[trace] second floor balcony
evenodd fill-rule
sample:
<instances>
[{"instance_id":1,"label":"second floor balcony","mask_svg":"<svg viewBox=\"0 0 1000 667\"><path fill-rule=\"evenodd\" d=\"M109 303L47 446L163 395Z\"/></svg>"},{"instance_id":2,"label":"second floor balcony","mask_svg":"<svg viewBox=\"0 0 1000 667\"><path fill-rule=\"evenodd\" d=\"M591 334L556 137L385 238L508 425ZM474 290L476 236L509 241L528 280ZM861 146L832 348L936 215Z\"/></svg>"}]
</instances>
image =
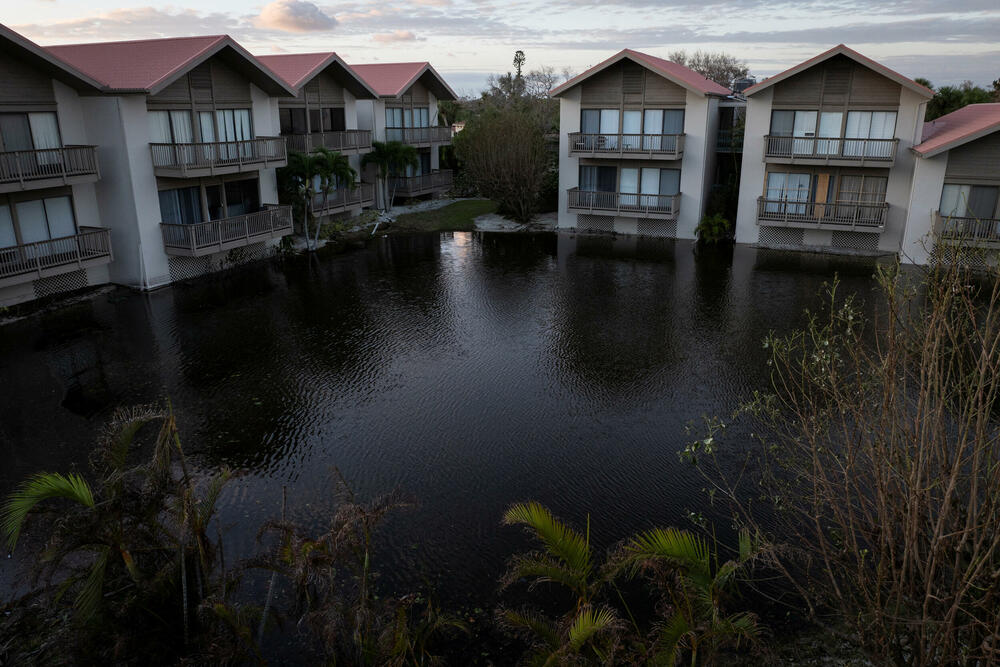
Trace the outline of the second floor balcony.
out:
<instances>
[{"instance_id":1,"label":"second floor balcony","mask_svg":"<svg viewBox=\"0 0 1000 667\"><path fill-rule=\"evenodd\" d=\"M81 227L76 234L42 241L21 244L0 249L0 287L26 283L38 279L109 263L112 259L112 253L109 229L92 227Z\"/></svg>"},{"instance_id":2,"label":"second floor balcony","mask_svg":"<svg viewBox=\"0 0 1000 667\"><path fill-rule=\"evenodd\" d=\"M1000 219L994 218L962 217L942 215L939 211L934 211L934 229L936 237L953 245L967 245L977 247L1000 248Z\"/></svg>"},{"instance_id":3,"label":"second floor balcony","mask_svg":"<svg viewBox=\"0 0 1000 667\"><path fill-rule=\"evenodd\" d=\"M0 152L0 193L5 192L53 187L61 185L97 181L99 176L96 146L82 145L72 145L54 148Z\"/></svg>"},{"instance_id":4,"label":"second floor balcony","mask_svg":"<svg viewBox=\"0 0 1000 667\"><path fill-rule=\"evenodd\" d=\"M568 155L576 157L602 157L677 160L683 156L685 134L594 134L577 132L568 134Z\"/></svg>"},{"instance_id":5,"label":"second floor balcony","mask_svg":"<svg viewBox=\"0 0 1000 667\"><path fill-rule=\"evenodd\" d=\"M447 191L453 186L453 172L449 170L439 170L420 175L407 177L399 177L392 179L389 185L390 189L396 197L411 197Z\"/></svg>"},{"instance_id":6,"label":"second floor balcony","mask_svg":"<svg viewBox=\"0 0 1000 667\"><path fill-rule=\"evenodd\" d=\"M150 143L154 169L157 176L174 177L198 177L251 171L267 167L281 167L287 164L285 137L258 137L246 140L192 143Z\"/></svg>"},{"instance_id":7,"label":"second floor balcony","mask_svg":"<svg viewBox=\"0 0 1000 667\"><path fill-rule=\"evenodd\" d=\"M291 234L293 230L292 212L290 206L280 206L265 204L261 211L205 222L190 224L160 223L165 249L168 255L198 257L223 252Z\"/></svg>"},{"instance_id":8,"label":"second floor balcony","mask_svg":"<svg viewBox=\"0 0 1000 667\"><path fill-rule=\"evenodd\" d=\"M899 140L895 138L887 139L857 138L823 138L764 135L764 161L771 163L798 164L837 164L847 166L866 166L889 167L894 163Z\"/></svg>"},{"instance_id":9,"label":"second floor balcony","mask_svg":"<svg viewBox=\"0 0 1000 667\"><path fill-rule=\"evenodd\" d=\"M325 195L319 194L314 197L313 204L313 213L318 216L335 214L355 208L374 205L374 185L367 183L361 183L355 188L340 188Z\"/></svg>"},{"instance_id":10,"label":"second floor balcony","mask_svg":"<svg viewBox=\"0 0 1000 667\"><path fill-rule=\"evenodd\" d=\"M321 147L347 155L352 155L371 151L372 144L372 132L368 130L345 130L306 134L289 134L284 136L288 150L307 153Z\"/></svg>"},{"instance_id":11,"label":"second floor balcony","mask_svg":"<svg viewBox=\"0 0 1000 667\"><path fill-rule=\"evenodd\" d=\"M571 212L604 215L609 215L656 219L674 220L678 216L681 197L680 193L669 195L590 191L572 187L568 192L568 208Z\"/></svg>"},{"instance_id":12,"label":"second floor balcony","mask_svg":"<svg viewBox=\"0 0 1000 667\"><path fill-rule=\"evenodd\" d=\"M397 141L418 147L425 147L437 144L446 144L452 141L452 128L432 126L428 127L395 128L391 127L386 127L386 141Z\"/></svg>"},{"instance_id":13,"label":"second floor balcony","mask_svg":"<svg viewBox=\"0 0 1000 667\"><path fill-rule=\"evenodd\" d=\"M856 202L846 201L824 202L758 197L757 220L759 224L770 226L781 226L816 229L862 231L877 233L881 232L886 222L889 205L884 202Z\"/></svg>"}]
</instances>

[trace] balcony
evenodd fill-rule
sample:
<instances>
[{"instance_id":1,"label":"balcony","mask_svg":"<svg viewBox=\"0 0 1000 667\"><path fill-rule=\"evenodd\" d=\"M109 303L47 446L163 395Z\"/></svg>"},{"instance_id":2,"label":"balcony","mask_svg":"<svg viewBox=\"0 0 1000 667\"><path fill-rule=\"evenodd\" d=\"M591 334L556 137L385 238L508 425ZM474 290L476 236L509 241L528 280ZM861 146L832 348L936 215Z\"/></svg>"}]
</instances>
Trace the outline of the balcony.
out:
<instances>
[{"instance_id":1,"label":"balcony","mask_svg":"<svg viewBox=\"0 0 1000 667\"><path fill-rule=\"evenodd\" d=\"M433 127L403 128L386 128L386 141L397 141L417 147L425 147L437 144L446 144L452 141L452 131L450 127Z\"/></svg>"},{"instance_id":2,"label":"balcony","mask_svg":"<svg viewBox=\"0 0 1000 667\"><path fill-rule=\"evenodd\" d=\"M889 167L893 165L897 151L898 139L849 139L779 136L765 135L764 160L770 163L820 165L832 164L848 166L862 166Z\"/></svg>"},{"instance_id":3,"label":"balcony","mask_svg":"<svg viewBox=\"0 0 1000 667\"><path fill-rule=\"evenodd\" d=\"M226 251L290 234L293 230L291 206L264 205L264 209L258 212L195 224L160 223L165 249L168 255L198 257Z\"/></svg>"},{"instance_id":4,"label":"balcony","mask_svg":"<svg viewBox=\"0 0 1000 667\"><path fill-rule=\"evenodd\" d=\"M988 218L943 216L940 212L934 211L934 229L936 237L952 245L961 245L990 248L1000 248L1000 219Z\"/></svg>"},{"instance_id":5,"label":"balcony","mask_svg":"<svg viewBox=\"0 0 1000 667\"><path fill-rule=\"evenodd\" d=\"M885 203L833 202L815 202L759 197L758 201L757 216L758 224L812 229L843 230L878 233L882 231L885 224L889 205Z\"/></svg>"},{"instance_id":6,"label":"balcony","mask_svg":"<svg viewBox=\"0 0 1000 667\"><path fill-rule=\"evenodd\" d=\"M574 157L656 159L671 160L680 159L683 155L685 134L667 134L663 135L647 134L604 134L568 133L569 155Z\"/></svg>"},{"instance_id":7,"label":"balcony","mask_svg":"<svg viewBox=\"0 0 1000 667\"><path fill-rule=\"evenodd\" d=\"M320 216L335 214L354 208L374 205L374 185L366 183L361 183L354 189L340 189L333 191L326 196L316 195L313 201L313 210L315 215Z\"/></svg>"},{"instance_id":8,"label":"balcony","mask_svg":"<svg viewBox=\"0 0 1000 667\"><path fill-rule=\"evenodd\" d=\"M98 181L99 175L96 146L80 146L72 145L58 148L18 151L0 152L0 193L31 189L37 189L77 183Z\"/></svg>"},{"instance_id":9,"label":"balcony","mask_svg":"<svg viewBox=\"0 0 1000 667\"><path fill-rule=\"evenodd\" d=\"M733 130L724 129L720 129L717 134L716 148L717 152L726 153L742 153L743 149L743 131L734 132Z\"/></svg>"},{"instance_id":10,"label":"balcony","mask_svg":"<svg viewBox=\"0 0 1000 667\"><path fill-rule=\"evenodd\" d=\"M109 229L89 227L81 227L77 234L70 236L19 245L0 249L0 287L26 283L34 280L94 266L106 264L112 260L112 254Z\"/></svg>"},{"instance_id":11,"label":"balcony","mask_svg":"<svg viewBox=\"0 0 1000 667\"><path fill-rule=\"evenodd\" d=\"M154 169L157 176L174 177L198 177L255 170L265 167L281 167L287 164L285 137L259 137L241 141L166 144L160 143L150 143Z\"/></svg>"},{"instance_id":12,"label":"balcony","mask_svg":"<svg viewBox=\"0 0 1000 667\"><path fill-rule=\"evenodd\" d=\"M389 186L394 192L395 197L411 197L446 191L451 188L453 181L453 172L449 170L440 170L417 176L393 178Z\"/></svg>"},{"instance_id":13,"label":"balcony","mask_svg":"<svg viewBox=\"0 0 1000 667\"><path fill-rule=\"evenodd\" d=\"M370 151L372 143L372 134L370 130L345 130L341 131L294 135L285 135L287 150L306 153L321 147L336 151L346 155L353 155Z\"/></svg>"},{"instance_id":14,"label":"balcony","mask_svg":"<svg viewBox=\"0 0 1000 667\"><path fill-rule=\"evenodd\" d=\"M604 215L611 215L644 218L674 220L678 216L681 194L659 195L630 193L585 191L572 187L568 192L568 208L571 212Z\"/></svg>"}]
</instances>

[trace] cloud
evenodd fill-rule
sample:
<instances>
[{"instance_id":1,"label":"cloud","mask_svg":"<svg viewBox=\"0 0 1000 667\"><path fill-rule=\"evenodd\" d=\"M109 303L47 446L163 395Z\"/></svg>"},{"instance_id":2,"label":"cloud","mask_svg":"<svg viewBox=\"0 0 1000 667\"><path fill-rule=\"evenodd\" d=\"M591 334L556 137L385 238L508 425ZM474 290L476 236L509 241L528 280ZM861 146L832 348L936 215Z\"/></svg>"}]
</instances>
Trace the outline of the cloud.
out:
<instances>
[{"instance_id":1,"label":"cloud","mask_svg":"<svg viewBox=\"0 0 1000 667\"><path fill-rule=\"evenodd\" d=\"M141 7L126 9L117 9L86 17L45 24L31 24L12 26L15 30L35 40L51 43L116 39L143 39L183 35L230 34L239 33L242 27L241 22L227 14L219 13L202 14L192 10L170 12L151 7Z\"/></svg>"},{"instance_id":2,"label":"cloud","mask_svg":"<svg viewBox=\"0 0 1000 667\"><path fill-rule=\"evenodd\" d=\"M417 5L437 7L443 7L452 5L452 0L411 0L412 4Z\"/></svg>"},{"instance_id":3,"label":"cloud","mask_svg":"<svg viewBox=\"0 0 1000 667\"><path fill-rule=\"evenodd\" d=\"M254 19L254 23L257 27L297 33L329 31L336 27L338 21L325 13L313 3L303 0L275 0L263 7L259 16Z\"/></svg>"},{"instance_id":4,"label":"cloud","mask_svg":"<svg viewBox=\"0 0 1000 667\"><path fill-rule=\"evenodd\" d=\"M389 33L373 34L373 38L376 42L387 43L411 41L417 41L418 39L412 31L404 30L396 30Z\"/></svg>"}]
</instances>

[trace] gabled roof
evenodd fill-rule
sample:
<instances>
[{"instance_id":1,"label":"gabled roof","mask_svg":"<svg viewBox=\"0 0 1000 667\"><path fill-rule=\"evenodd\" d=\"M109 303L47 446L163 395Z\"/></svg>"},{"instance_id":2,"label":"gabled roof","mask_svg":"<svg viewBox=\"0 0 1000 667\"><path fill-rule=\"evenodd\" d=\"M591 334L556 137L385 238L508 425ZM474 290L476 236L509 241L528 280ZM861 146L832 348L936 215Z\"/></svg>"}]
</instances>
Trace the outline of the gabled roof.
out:
<instances>
[{"instance_id":1,"label":"gabled roof","mask_svg":"<svg viewBox=\"0 0 1000 667\"><path fill-rule=\"evenodd\" d=\"M550 95L554 97L558 96L590 77L625 59L629 59L638 64L686 89L702 95L728 96L733 92L721 85L682 65L660 58L629 49L624 49L615 55L551 90Z\"/></svg>"},{"instance_id":2,"label":"gabled roof","mask_svg":"<svg viewBox=\"0 0 1000 667\"><path fill-rule=\"evenodd\" d=\"M270 95L294 95L295 91L279 77L265 67L230 37L225 35L50 46L47 51L101 82L111 91L155 94L198 65L217 55Z\"/></svg>"},{"instance_id":3,"label":"gabled roof","mask_svg":"<svg viewBox=\"0 0 1000 667\"><path fill-rule=\"evenodd\" d=\"M335 52L321 52L323 53L288 54L257 56L258 60L278 75L297 91L319 74L328 68L332 69L336 77L355 97L367 99L377 98L378 94L345 62Z\"/></svg>"},{"instance_id":4,"label":"gabled roof","mask_svg":"<svg viewBox=\"0 0 1000 667\"><path fill-rule=\"evenodd\" d=\"M102 83L61 60L48 52L42 47L0 23L0 49L18 59L26 62L56 79L80 91L99 91L103 89Z\"/></svg>"},{"instance_id":5,"label":"gabled roof","mask_svg":"<svg viewBox=\"0 0 1000 667\"><path fill-rule=\"evenodd\" d=\"M750 96L799 73L811 67L838 55L843 55L867 67L897 83L915 92L928 98L933 97L934 91L865 56L843 44L840 44L816 56L748 88L744 92L744 96Z\"/></svg>"},{"instance_id":6,"label":"gabled roof","mask_svg":"<svg viewBox=\"0 0 1000 667\"><path fill-rule=\"evenodd\" d=\"M412 62L408 63L386 63L351 65L352 69L382 98L398 98L419 79L424 83L438 99L455 100L457 96L444 80L428 62Z\"/></svg>"},{"instance_id":7,"label":"gabled roof","mask_svg":"<svg viewBox=\"0 0 1000 667\"><path fill-rule=\"evenodd\" d=\"M922 142L912 150L922 157L931 157L994 132L1000 131L1000 103L983 103L969 105L932 121L924 122Z\"/></svg>"}]
</instances>

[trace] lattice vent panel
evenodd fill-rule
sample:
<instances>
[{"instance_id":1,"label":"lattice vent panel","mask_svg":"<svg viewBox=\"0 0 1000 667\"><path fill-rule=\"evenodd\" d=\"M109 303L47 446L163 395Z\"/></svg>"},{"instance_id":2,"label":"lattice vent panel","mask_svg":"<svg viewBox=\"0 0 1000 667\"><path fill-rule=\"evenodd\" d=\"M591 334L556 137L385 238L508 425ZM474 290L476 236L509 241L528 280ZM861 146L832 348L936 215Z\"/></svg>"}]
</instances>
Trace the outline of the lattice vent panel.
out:
<instances>
[{"instance_id":1,"label":"lattice vent panel","mask_svg":"<svg viewBox=\"0 0 1000 667\"><path fill-rule=\"evenodd\" d=\"M676 238L677 234L677 220L671 220L649 219L641 218L638 219L637 232L640 235L670 238Z\"/></svg>"},{"instance_id":2,"label":"lattice vent panel","mask_svg":"<svg viewBox=\"0 0 1000 667\"><path fill-rule=\"evenodd\" d=\"M761 226L759 229L759 235L758 244L765 246L796 246L803 245L804 241L804 230L795 228L767 226Z\"/></svg>"},{"instance_id":3,"label":"lattice vent panel","mask_svg":"<svg viewBox=\"0 0 1000 667\"><path fill-rule=\"evenodd\" d=\"M582 231L614 232L614 216L578 215L577 228Z\"/></svg>"},{"instance_id":4,"label":"lattice vent panel","mask_svg":"<svg viewBox=\"0 0 1000 667\"><path fill-rule=\"evenodd\" d=\"M832 247L837 248L846 248L869 251L878 251L879 234L847 231L838 231L834 230L832 234Z\"/></svg>"},{"instance_id":5,"label":"lattice vent panel","mask_svg":"<svg viewBox=\"0 0 1000 667\"><path fill-rule=\"evenodd\" d=\"M86 269L80 269L79 270L36 280L32 283L36 299L51 295L83 288L88 285L88 278Z\"/></svg>"}]
</instances>

